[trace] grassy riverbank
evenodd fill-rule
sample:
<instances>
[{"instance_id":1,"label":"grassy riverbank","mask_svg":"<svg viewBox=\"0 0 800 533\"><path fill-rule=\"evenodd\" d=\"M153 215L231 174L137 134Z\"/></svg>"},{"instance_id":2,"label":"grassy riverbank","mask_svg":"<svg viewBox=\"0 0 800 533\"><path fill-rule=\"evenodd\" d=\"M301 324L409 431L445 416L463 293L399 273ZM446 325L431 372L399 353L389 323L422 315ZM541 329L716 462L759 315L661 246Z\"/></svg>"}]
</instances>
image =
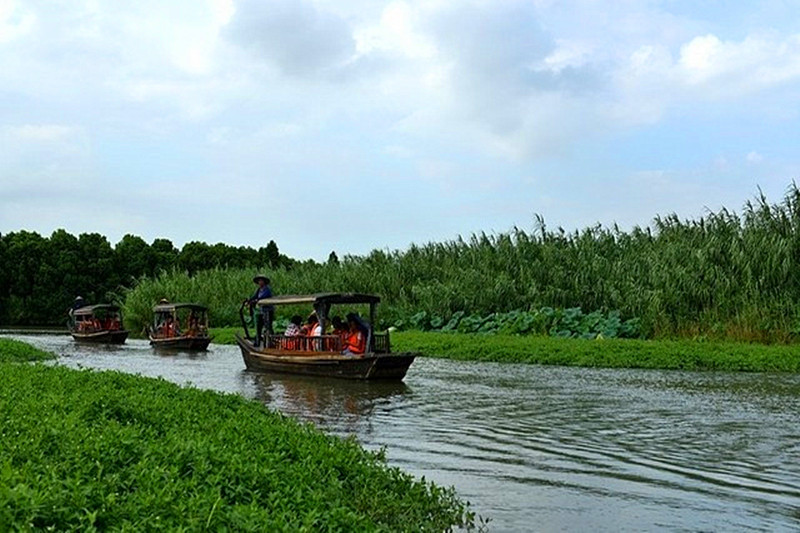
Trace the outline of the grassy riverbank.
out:
<instances>
[{"instance_id":1,"label":"grassy riverbank","mask_svg":"<svg viewBox=\"0 0 800 533\"><path fill-rule=\"evenodd\" d=\"M434 333L430 332L395 332L392 337L393 351L418 351L427 356L466 360L590 367L667 369L769 372L800 372L800 345L770 345L708 341L607 339L594 340L523 336Z\"/></svg>"},{"instance_id":2,"label":"grassy riverbank","mask_svg":"<svg viewBox=\"0 0 800 533\"><path fill-rule=\"evenodd\" d=\"M756 372L800 372L800 345L771 345L709 341L669 340L599 339L595 340L529 336L466 334L410 331L392 333L392 347L394 352L411 351L419 352L426 356L462 360L592 367L735 371ZM233 344L237 328L214 328L215 342L221 344Z\"/></svg>"},{"instance_id":3,"label":"grassy riverbank","mask_svg":"<svg viewBox=\"0 0 800 533\"><path fill-rule=\"evenodd\" d=\"M12 339L0 338L0 363L13 363L51 360L56 358L55 354L41 350L21 341Z\"/></svg>"},{"instance_id":4,"label":"grassy riverbank","mask_svg":"<svg viewBox=\"0 0 800 533\"><path fill-rule=\"evenodd\" d=\"M113 372L81 371L58 367L13 364L0 362L0 486L0 530L88 530L93 529L162 530L438 530L471 522L471 515L453 492L413 478L398 469L388 467L380 456L363 450L355 441L337 439L238 396L180 387L165 381ZM35 350L22 350L16 342L0 340L2 361L41 359Z\"/></svg>"}]
</instances>

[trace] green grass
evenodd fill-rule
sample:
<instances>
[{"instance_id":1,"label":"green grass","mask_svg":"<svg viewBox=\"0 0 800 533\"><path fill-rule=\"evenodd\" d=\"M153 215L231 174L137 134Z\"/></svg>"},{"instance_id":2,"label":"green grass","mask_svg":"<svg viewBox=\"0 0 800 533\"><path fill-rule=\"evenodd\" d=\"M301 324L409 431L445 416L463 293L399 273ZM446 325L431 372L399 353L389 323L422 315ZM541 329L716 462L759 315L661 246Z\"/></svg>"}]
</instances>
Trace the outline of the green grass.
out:
<instances>
[{"instance_id":1,"label":"green grass","mask_svg":"<svg viewBox=\"0 0 800 533\"><path fill-rule=\"evenodd\" d=\"M235 336L237 333L243 335L243 329L240 327L216 327L214 328L209 328L209 333L213 338L212 343L216 344L231 345L236 344Z\"/></svg>"},{"instance_id":2,"label":"green grass","mask_svg":"<svg viewBox=\"0 0 800 533\"><path fill-rule=\"evenodd\" d=\"M463 360L571 366L598 367L770 372L800 372L800 345L769 345L707 341L606 339L595 340L524 336L437 333L433 332L395 332L392 336L393 351L417 351L427 356Z\"/></svg>"},{"instance_id":3,"label":"green grass","mask_svg":"<svg viewBox=\"0 0 800 533\"><path fill-rule=\"evenodd\" d=\"M41 350L23 342L11 339L0 338L0 363L28 362L37 361L42 361L56 359L55 355L49 352Z\"/></svg>"},{"instance_id":4,"label":"green grass","mask_svg":"<svg viewBox=\"0 0 800 533\"><path fill-rule=\"evenodd\" d=\"M170 530L299 531L440 530L473 523L472 514L450 489L444 489L387 466L382 456L363 450L355 440L341 440L236 395L180 387L165 381L118 373L2 363L0 375L0 530Z\"/></svg>"}]
</instances>

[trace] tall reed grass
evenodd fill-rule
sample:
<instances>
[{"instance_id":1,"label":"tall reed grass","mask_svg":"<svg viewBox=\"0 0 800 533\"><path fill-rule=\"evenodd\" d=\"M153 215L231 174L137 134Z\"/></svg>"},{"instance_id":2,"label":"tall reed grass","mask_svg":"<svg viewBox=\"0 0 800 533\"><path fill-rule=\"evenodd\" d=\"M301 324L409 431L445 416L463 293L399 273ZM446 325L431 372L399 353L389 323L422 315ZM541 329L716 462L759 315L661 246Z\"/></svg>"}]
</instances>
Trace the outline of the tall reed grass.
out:
<instances>
[{"instance_id":1,"label":"tall reed grass","mask_svg":"<svg viewBox=\"0 0 800 533\"><path fill-rule=\"evenodd\" d=\"M800 191L793 183L780 203L771 204L762 194L746 204L740 214L726 208L689 221L673 215L656 217L650 227L636 227L629 231L599 225L573 232L548 228L540 217L531 233L518 229L493 235L483 233L440 243L413 245L405 251L376 250L365 256L348 256L338 263L307 263L270 272L276 294L330 291L360 291L380 294L385 302L380 319L385 325L406 319L421 311L446 319L458 311L479 314L538 309L580 307L586 311L618 310L624 318L640 318L643 334L656 337L699 336L761 341L789 341L800 331ZM155 279L143 279L127 295L125 306L129 319L137 327L149 316L149 307L161 297L199 301L210 305L213 325L237 324L235 309L242 298L252 291L251 270L210 270L191 276L178 272L165 273Z\"/></svg>"}]
</instances>

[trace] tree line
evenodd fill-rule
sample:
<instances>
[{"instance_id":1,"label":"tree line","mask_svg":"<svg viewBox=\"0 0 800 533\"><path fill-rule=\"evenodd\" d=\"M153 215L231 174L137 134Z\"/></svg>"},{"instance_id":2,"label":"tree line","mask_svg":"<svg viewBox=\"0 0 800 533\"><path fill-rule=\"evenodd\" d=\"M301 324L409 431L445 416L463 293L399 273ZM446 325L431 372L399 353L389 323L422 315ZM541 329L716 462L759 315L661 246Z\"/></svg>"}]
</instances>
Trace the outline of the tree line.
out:
<instances>
[{"instance_id":1,"label":"tree line","mask_svg":"<svg viewBox=\"0 0 800 533\"><path fill-rule=\"evenodd\" d=\"M75 236L60 228L48 237L35 232L23 231L0 234L0 324L17 325L53 325L63 323L66 318L65 312L78 294L91 303L115 300L121 297L125 288L131 288L140 278L152 278L160 272L178 271L191 275L208 268L272 268L291 269L296 261L280 253L274 240L257 249L245 246L238 247L220 243L212 245L196 241L189 242L179 249L168 239L159 238L148 244L142 237L127 234L113 247L105 236L95 233L85 233Z\"/></svg>"}]
</instances>

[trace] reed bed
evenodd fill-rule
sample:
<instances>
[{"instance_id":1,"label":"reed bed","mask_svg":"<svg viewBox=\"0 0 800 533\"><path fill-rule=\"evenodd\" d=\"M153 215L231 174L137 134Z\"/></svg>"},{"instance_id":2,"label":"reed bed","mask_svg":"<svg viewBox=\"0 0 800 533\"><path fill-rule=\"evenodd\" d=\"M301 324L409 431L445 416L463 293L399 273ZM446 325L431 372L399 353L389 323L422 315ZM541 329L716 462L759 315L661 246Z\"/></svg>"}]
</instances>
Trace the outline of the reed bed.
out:
<instances>
[{"instance_id":1,"label":"reed bed","mask_svg":"<svg viewBox=\"0 0 800 533\"><path fill-rule=\"evenodd\" d=\"M330 291L355 291L381 294L385 303L380 314L381 326L407 322L420 311L447 322L458 312L480 315L537 310L547 306L556 309L582 308L586 313L617 311L623 320L638 319L644 337L695 337L770 342L791 342L800 332L800 190L793 184L779 203L771 204L763 195L746 204L740 213L725 209L688 221L673 215L657 216L650 227L621 228L596 226L573 232L548 228L540 217L530 233L517 228L495 235L480 234L440 243L413 245L405 251L376 250L365 256L347 256L340 261L321 264L310 262L269 271L276 294ZM134 328L143 324L153 303L162 297L194 300L211 306L213 326L236 325L238 302L252 291L252 270L220 269L189 275L175 271L140 281L126 296L125 309Z\"/></svg>"}]
</instances>

